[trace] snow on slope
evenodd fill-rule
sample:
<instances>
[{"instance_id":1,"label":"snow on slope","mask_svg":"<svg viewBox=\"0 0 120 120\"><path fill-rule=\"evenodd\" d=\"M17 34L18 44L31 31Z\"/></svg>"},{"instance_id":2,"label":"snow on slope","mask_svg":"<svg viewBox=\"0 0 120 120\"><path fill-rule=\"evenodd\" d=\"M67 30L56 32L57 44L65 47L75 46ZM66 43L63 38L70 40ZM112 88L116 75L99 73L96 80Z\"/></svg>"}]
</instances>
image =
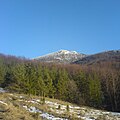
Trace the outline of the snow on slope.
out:
<instances>
[{"instance_id":1,"label":"snow on slope","mask_svg":"<svg viewBox=\"0 0 120 120\"><path fill-rule=\"evenodd\" d=\"M100 110L95 109L88 107L83 106L79 106L72 104L57 100L48 98L45 99L45 103L43 104L42 105L41 97L33 96L29 97L28 95L8 93L3 93L5 94L0 96L2 96L0 99L0 105L8 106L8 108L12 104L16 106L17 104L17 107L21 108L21 110L28 110L26 111L33 113L37 113L34 115L38 115L38 117L40 117L44 120L70 120L74 119L79 120L77 119L84 120L120 120L120 113L115 112L111 112ZM69 112L67 109L67 105L69 105ZM61 106L60 108L57 106ZM16 104L13 104L14 103Z\"/></svg>"},{"instance_id":2,"label":"snow on slope","mask_svg":"<svg viewBox=\"0 0 120 120\"><path fill-rule=\"evenodd\" d=\"M111 112L99 110L83 106L84 107L80 107L75 105L70 104L72 105L69 105L69 116L70 118L75 117L76 119L85 120L120 120L120 113L115 112ZM61 116L65 114L66 112L66 105L64 104L62 104L58 102L46 100L45 103L47 107L49 110L50 111L57 114L59 116ZM46 112L44 112L40 110L33 106L27 107L29 106L23 106L24 108L30 112L38 113L36 112L38 112L42 118L46 118L46 120L71 120L68 118L57 117L53 115ZM38 106L40 102L40 100L38 99L34 99L30 101L35 104L37 103L35 102L38 102L37 105ZM60 104L61 108L59 110L58 107Z\"/></svg>"}]
</instances>

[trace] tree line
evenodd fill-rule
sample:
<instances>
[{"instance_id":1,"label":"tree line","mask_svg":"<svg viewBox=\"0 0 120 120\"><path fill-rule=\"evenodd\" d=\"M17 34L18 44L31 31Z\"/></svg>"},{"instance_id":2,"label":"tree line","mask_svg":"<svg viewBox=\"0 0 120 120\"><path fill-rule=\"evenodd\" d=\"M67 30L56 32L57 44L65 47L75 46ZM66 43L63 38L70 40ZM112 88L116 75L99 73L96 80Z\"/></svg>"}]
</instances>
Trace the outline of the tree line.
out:
<instances>
[{"instance_id":1,"label":"tree line","mask_svg":"<svg viewBox=\"0 0 120 120\"><path fill-rule=\"evenodd\" d=\"M10 56L0 55L0 86L5 88L12 92L25 93L25 94L43 96L43 95L47 97L54 98L70 102L75 103L79 105L85 105L108 110L115 111L120 111L120 68L120 62L101 62L101 63L89 66L90 65L62 64L56 64L50 63L52 64L43 63L33 60L28 60L24 58L19 58L12 56Z\"/></svg>"}]
</instances>

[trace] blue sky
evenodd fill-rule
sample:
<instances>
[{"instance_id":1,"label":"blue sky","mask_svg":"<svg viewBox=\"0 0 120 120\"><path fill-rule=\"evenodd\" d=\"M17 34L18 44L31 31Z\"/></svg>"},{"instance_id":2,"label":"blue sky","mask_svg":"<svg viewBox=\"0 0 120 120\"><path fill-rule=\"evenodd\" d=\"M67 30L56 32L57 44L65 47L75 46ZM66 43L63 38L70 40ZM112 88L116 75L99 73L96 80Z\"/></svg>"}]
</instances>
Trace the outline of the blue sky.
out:
<instances>
[{"instance_id":1,"label":"blue sky","mask_svg":"<svg viewBox=\"0 0 120 120\"><path fill-rule=\"evenodd\" d=\"M120 49L120 0L0 0L0 53L9 54L19 56L24 56L28 58L32 58L52 52L57 51L61 49L74 50L78 52L87 54L91 54L103 51L116 49Z\"/></svg>"}]
</instances>

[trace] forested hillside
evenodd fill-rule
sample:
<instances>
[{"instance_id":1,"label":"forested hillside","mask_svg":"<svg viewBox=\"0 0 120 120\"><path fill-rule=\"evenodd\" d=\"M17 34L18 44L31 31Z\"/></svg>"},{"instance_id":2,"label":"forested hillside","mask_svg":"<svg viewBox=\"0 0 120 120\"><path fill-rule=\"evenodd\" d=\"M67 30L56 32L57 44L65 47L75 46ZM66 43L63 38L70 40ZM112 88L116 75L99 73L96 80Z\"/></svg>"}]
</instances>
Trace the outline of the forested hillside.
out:
<instances>
[{"instance_id":1,"label":"forested hillside","mask_svg":"<svg viewBox=\"0 0 120 120\"><path fill-rule=\"evenodd\" d=\"M111 62L101 62L100 64L96 64L91 66L84 65L80 65L72 64L74 65L66 64L68 65L62 64L56 64L50 63L52 64L43 63L33 60L27 60L23 58L17 58L13 56L6 56L1 54L0 57L0 86L12 92L24 93L29 95L34 94L32 95L44 96L58 99L78 104L79 105L85 105L107 110L116 111L120 111L120 62L115 62L117 61Z\"/></svg>"}]
</instances>

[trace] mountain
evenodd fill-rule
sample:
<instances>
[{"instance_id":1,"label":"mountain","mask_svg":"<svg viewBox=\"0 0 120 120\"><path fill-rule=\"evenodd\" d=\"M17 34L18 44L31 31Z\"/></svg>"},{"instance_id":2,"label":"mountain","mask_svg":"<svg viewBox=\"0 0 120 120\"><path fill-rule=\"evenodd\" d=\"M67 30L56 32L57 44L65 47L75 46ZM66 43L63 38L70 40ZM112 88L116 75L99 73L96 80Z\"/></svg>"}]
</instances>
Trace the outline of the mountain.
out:
<instances>
[{"instance_id":1,"label":"mountain","mask_svg":"<svg viewBox=\"0 0 120 120\"><path fill-rule=\"evenodd\" d=\"M111 62L115 61L116 62L120 62L120 50L110 50L112 51L108 51L95 54L87 56L81 59L74 62L72 63L81 64L90 64L88 65L102 62Z\"/></svg>"},{"instance_id":2,"label":"mountain","mask_svg":"<svg viewBox=\"0 0 120 120\"><path fill-rule=\"evenodd\" d=\"M35 58L34 59L34 60L38 60L42 62L57 63L66 63L81 64L89 64L87 65L94 64L104 62L111 62L115 61L116 62L120 62L120 50L115 50L107 51L91 55L89 55L81 54L75 51L62 50L52 53L42 56Z\"/></svg>"},{"instance_id":3,"label":"mountain","mask_svg":"<svg viewBox=\"0 0 120 120\"><path fill-rule=\"evenodd\" d=\"M61 63L69 63L74 62L83 58L87 56L88 55L78 53L75 51L61 50L53 53L52 53L42 56L35 58L34 59L34 60L38 60L42 62L47 62L52 63L50 62Z\"/></svg>"}]
</instances>

